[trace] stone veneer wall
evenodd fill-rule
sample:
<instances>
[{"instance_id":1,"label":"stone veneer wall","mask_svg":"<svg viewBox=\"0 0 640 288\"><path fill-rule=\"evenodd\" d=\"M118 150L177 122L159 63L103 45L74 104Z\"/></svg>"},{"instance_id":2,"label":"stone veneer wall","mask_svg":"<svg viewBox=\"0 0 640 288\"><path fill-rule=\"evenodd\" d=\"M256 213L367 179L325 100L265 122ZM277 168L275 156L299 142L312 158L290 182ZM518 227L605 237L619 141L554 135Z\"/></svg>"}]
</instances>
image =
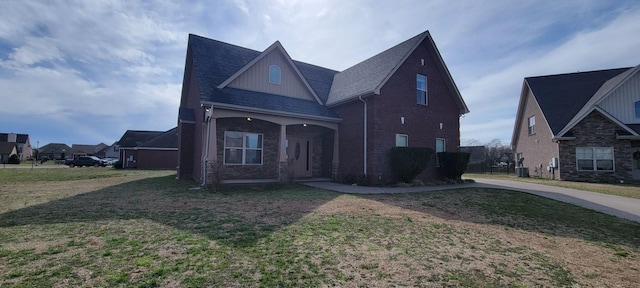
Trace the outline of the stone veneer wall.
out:
<instances>
[{"instance_id":1,"label":"stone veneer wall","mask_svg":"<svg viewBox=\"0 0 640 288\"><path fill-rule=\"evenodd\" d=\"M250 122L243 118L221 118L217 120L217 154L218 160L221 164L220 178L224 180L241 179L279 179L279 170L278 155L279 145L280 125L269 122L256 119ZM263 133L263 165L224 165L224 131L230 131L254 133Z\"/></svg>"},{"instance_id":2,"label":"stone veneer wall","mask_svg":"<svg viewBox=\"0 0 640 288\"><path fill-rule=\"evenodd\" d=\"M584 119L571 130L576 137L575 140L560 141L559 149L561 170L560 180L573 181L596 182L617 183L621 180L629 181L632 180L631 174L632 166L632 156L633 152L630 140L620 140L616 139L615 131L620 129L617 125L613 123L598 112L594 111ZM578 171L576 168L576 147L613 147L614 151L614 171Z\"/></svg>"}]
</instances>

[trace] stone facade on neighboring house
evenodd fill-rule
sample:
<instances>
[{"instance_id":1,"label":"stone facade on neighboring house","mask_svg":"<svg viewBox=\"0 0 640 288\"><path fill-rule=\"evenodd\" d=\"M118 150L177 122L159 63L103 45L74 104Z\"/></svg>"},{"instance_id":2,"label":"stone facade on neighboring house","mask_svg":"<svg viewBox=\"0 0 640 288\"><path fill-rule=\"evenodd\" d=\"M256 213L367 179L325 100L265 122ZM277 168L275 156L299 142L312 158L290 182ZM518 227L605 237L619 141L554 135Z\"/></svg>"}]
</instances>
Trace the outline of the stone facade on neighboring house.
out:
<instances>
[{"instance_id":1,"label":"stone facade on neighboring house","mask_svg":"<svg viewBox=\"0 0 640 288\"><path fill-rule=\"evenodd\" d=\"M525 78L519 104L512 141L515 159L524 158L523 166L529 168L530 175L573 181L602 182L614 183L627 182L640 182L640 159L635 159L634 152L640 154L640 98L640 65L633 67L533 77Z\"/></svg>"}]
</instances>

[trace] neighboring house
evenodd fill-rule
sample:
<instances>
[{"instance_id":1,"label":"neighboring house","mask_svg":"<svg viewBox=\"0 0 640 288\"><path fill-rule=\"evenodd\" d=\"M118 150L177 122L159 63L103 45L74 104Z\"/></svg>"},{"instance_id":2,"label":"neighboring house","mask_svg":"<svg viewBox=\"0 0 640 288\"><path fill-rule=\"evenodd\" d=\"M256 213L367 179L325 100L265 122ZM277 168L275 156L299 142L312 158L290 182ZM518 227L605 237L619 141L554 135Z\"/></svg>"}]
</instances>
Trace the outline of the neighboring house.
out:
<instances>
[{"instance_id":1,"label":"neighboring house","mask_svg":"<svg viewBox=\"0 0 640 288\"><path fill-rule=\"evenodd\" d=\"M80 156L93 156L97 154L103 149L108 146L104 143L101 143L96 145L76 144L72 144L71 151L71 155L74 159Z\"/></svg>"},{"instance_id":2,"label":"neighboring house","mask_svg":"<svg viewBox=\"0 0 640 288\"><path fill-rule=\"evenodd\" d=\"M63 143L50 143L43 146L38 149L39 153L38 154L38 160L41 160L45 158L53 160L62 160L71 157L71 147Z\"/></svg>"},{"instance_id":3,"label":"neighboring house","mask_svg":"<svg viewBox=\"0 0 640 288\"><path fill-rule=\"evenodd\" d=\"M119 159L121 159L123 164L123 168L154 169L176 169L178 154L178 144L177 127L166 131L147 131L127 130L119 141Z\"/></svg>"},{"instance_id":4,"label":"neighboring house","mask_svg":"<svg viewBox=\"0 0 640 288\"><path fill-rule=\"evenodd\" d=\"M0 142L5 142L16 143L17 151L20 161L30 160L33 154L33 150L31 146L28 134L4 133L0 133Z\"/></svg>"},{"instance_id":5,"label":"neighboring house","mask_svg":"<svg viewBox=\"0 0 640 288\"><path fill-rule=\"evenodd\" d=\"M473 173L484 172L487 165L486 160L487 156L485 146L464 146L460 147L460 152L465 152L470 154L470 158L469 162L467 166L466 172Z\"/></svg>"},{"instance_id":6,"label":"neighboring house","mask_svg":"<svg viewBox=\"0 0 640 288\"><path fill-rule=\"evenodd\" d=\"M104 158L112 158L119 159L120 155L119 148L120 150L120 147L117 141L115 142L105 150L104 154Z\"/></svg>"},{"instance_id":7,"label":"neighboring house","mask_svg":"<svg viewBox=\"0 0 640 288\"><path fill-rule=\"evenodd\" d=\"M11 156L12 155L17 155L17 145L13 142L0 142L0 164L6 164Z\"/></svg>"},{"instance_id":8,"label":"neighboring house","mask_svg":"<svg viewBox=\"0 0 640 288\"><path fill-rule=\"evenodd\" d=\"M178 178L195 179L203 183L212 178L211 173L218 173L223 180L248 179L265 179L285 181L288 176L336 178L340 175L366 176L370 183L393 181L388 153L393 146L429 147L437 151L459 151L459 117L469 112L429 32L426 31L341 72L293 60L278 41L261 52L194 35L189 35L178 124L179 152ZM428 181L437 178L436 162L432 160L427 169L418 178Z\"/></svg>"},{"instance_id":9,"label":"neighboring house","mask_svg":"<svg viewBox=\"0 0 640 288\"><path fill-rule=\"evenodd\" d=\"M524 79L512 140L512 147L517 159L524 158L523 166L528 167L531 175L535 175L573 181L605 182L640 181L640 80L640 65L635 67L534 77L529 77Z\"/></svg>"}]
</instances>

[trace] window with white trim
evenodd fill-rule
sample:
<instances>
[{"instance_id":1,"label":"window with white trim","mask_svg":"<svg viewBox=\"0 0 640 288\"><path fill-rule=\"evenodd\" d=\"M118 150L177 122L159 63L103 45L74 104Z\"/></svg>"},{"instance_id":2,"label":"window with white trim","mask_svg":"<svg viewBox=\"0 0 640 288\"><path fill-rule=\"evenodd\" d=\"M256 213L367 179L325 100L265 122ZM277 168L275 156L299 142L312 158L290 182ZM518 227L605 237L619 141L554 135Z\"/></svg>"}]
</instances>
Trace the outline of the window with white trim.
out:
<instances>
[{"instance_id":1,"label":"window with white trim","mask_svg":"<svg viewBox=\"0 0 640 288\"><path fill-rule=\"evenodd\" d=\"M279 66L275 65L270 65L269 70L269 83L277 84L281 84L281 70Z\"/></svg>"},{"instance_id":2,"label":"window with white trim","mask_svg":"<svg viewBox=\"0 0 640 288\"><path fill-rule=\"evenodd\" d=\"M402 134L396 134L396 147L408 147L408 135Z\"/></svg>"},{"instance_id":3,"label":"window with white trim","mask_svg":"<svg viewBox=\"0 0 640 288\"><path fill-rule=\"evenodd\" d=\"M640 101L636 101L634 104L635 112L635 116L636 118L640 118Z\"/></svg>"},{"instance_id":4,"label":"window with white trim","mask_svg":"<svg viewBox=\"0 0 640 288\"><path fill-rule=\"evenodd\" d=\"M423 75L417 74L416 78L417 100L417 104L424 105L428 105L427 81L427 77Z\"/></svg>"},{"instance_id":5,"label":"window with white trim","mask_svg":"<svg viewBox=\"0 0 640 288\"><path fill-rule=\"evenodd\" d=\"M582 171L614 171L614 152L613 147L576 147L576 164L577 170Z\"/></svg>"},{"instance_id":6,"label":"window with white trim","mask_svg":"<svg viewBox=\"0 0 640 288\"><path fill-rule=\"evenodd\" d=\"M435 149L436 155L436 163L437 167L440 167L440 164L438 158L437 159L438 152L446 152L446 140L442 138L436 138L436 145Z\"/></svg>"},{"instance_id":7,"label":"window with white trim","mask_svg":"<svg viewBox=\"0 0 640 288\"><path fill-rule=\"evenodd\" d=\"M255 133L249 133L229 131L225 131L224 148L224 165L261 165L263 162L263 134Z\"/></svg>"},{"instance_id":8,"label":"window with white trim","mask_svg":"<svg viewBox=\"0 0 640 288\"><path fill-rule=\"evenodd\" d=\"M535 116L532 116L528 118L528 134L531 135L535 134Z\"/></svg>"}]
</instances>

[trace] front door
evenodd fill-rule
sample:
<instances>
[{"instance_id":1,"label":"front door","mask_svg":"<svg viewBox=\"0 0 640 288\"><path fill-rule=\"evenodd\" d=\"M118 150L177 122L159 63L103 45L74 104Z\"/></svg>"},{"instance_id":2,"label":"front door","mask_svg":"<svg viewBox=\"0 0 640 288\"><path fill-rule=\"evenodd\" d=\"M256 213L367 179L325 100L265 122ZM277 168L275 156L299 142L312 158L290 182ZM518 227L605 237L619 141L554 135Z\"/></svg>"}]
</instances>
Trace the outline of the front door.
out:
<instances>
[{"instance_id":1,"label":"front door","mask_svg":"<svg viewBox=\"0 0 640 288\"><path fill-rule=\"evenodd\" d=\"M296 138L292 137L287 139L287 155L289 160L289 164L293 170L293 177L312 177L311 149L312 145L311 140L307 138Z\"/></svg>"}]
</instances>

